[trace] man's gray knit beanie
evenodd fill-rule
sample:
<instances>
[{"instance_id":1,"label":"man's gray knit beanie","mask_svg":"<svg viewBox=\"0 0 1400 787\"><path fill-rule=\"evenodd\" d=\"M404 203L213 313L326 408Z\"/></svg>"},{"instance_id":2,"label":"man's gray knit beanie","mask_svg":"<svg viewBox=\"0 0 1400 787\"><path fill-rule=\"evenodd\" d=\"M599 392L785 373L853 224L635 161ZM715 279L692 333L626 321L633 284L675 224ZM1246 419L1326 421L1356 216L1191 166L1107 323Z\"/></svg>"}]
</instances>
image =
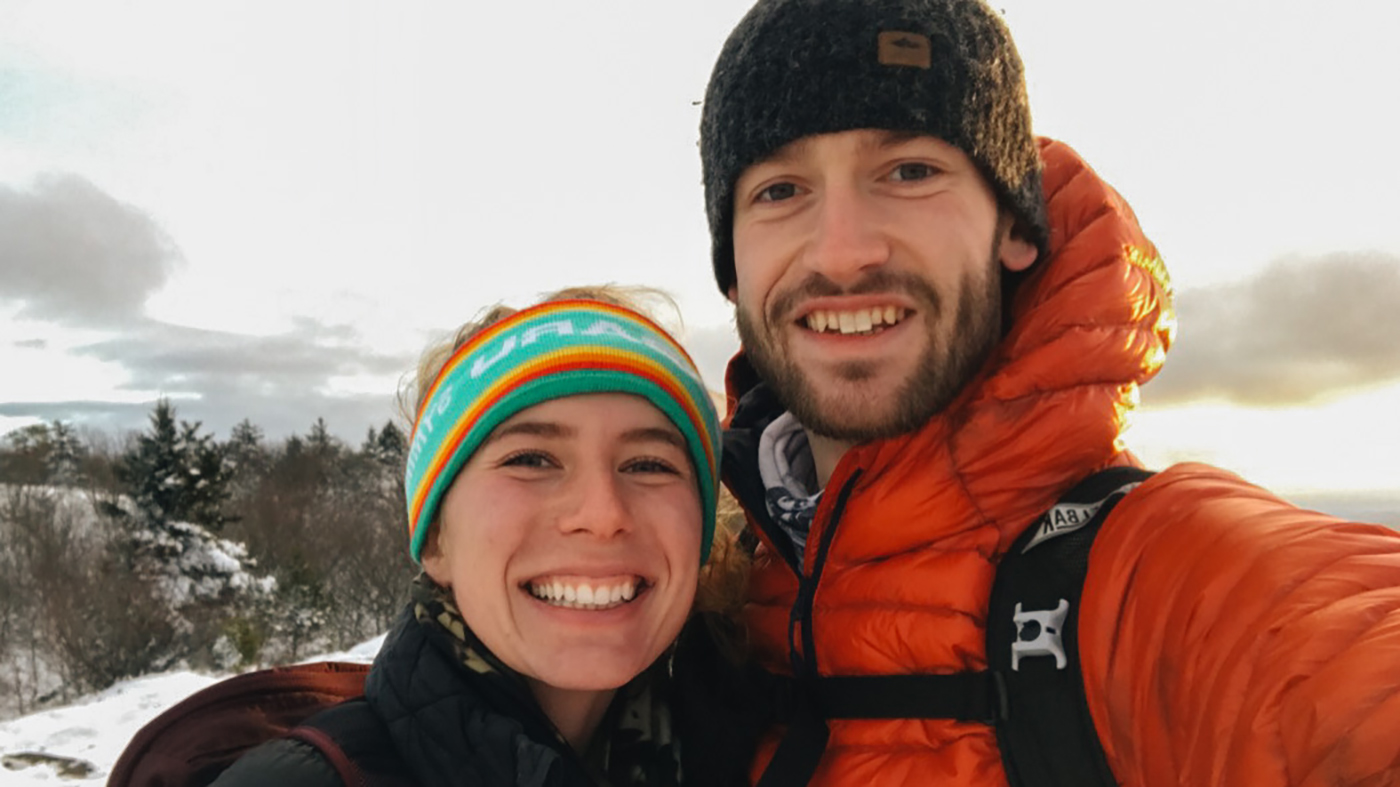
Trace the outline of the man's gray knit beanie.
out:
<instances>
[{"instance_id":1,"label":"man's gray knit beanie","mask_svg":"<svg viewBox=\"0 0 1400 787\"><path fill-rule=\"evenodd\" d=\"M975 162L1005 208L1016 218L1016 233L1045 251L1048 236L1037 146L1033 138L1022 64L1005 24L982 0L759 0L732 32L715 65L704 101L700 143L714 270L722 294L735 283L732 227L734 186L743 171L794 140L811 135L866 128L916 132L935 136L960 148Z\"/></svg>"}]
</instances>

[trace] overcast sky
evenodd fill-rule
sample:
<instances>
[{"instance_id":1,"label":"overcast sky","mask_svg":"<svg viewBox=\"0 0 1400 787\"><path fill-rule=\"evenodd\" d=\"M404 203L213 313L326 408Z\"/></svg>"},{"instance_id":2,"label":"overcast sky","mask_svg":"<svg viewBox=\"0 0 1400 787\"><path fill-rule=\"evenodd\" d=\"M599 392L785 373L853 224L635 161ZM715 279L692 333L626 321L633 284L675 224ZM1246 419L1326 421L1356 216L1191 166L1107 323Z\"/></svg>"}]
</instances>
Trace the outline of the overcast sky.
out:
<instances>
[{"instance_id":1,"label":"overcast sky","mask_svg":"<svg viewBox=\"0 0 1400 787\"><path fill-rule=\"evenodd\" d=\"M440 2L0 1L0 388L0 430L57 418L109 429L140 427L157 395L221 434L247 416L273 437L305 430L318 415L349 440L393 415L393 390L425 344L498 299L518 304L553 286L604 281L655 285L675 294L685 319L687 342L714 385L735 345L726 307L711 280L696 144L700 101L714 57L748 0L546 2L529 5ZM1208 458L1284 488L1400 487L1400 145L1395 145L1398 3L1375 0L1321 4L1214 1L1006 0L1000 3L1026 62L1037 131L1069 141L1128 198L1165 258L1178 288L1181 334L1164 373L1148 387L1131 444L1148 459Z\"/></svg>"}]
</instances>

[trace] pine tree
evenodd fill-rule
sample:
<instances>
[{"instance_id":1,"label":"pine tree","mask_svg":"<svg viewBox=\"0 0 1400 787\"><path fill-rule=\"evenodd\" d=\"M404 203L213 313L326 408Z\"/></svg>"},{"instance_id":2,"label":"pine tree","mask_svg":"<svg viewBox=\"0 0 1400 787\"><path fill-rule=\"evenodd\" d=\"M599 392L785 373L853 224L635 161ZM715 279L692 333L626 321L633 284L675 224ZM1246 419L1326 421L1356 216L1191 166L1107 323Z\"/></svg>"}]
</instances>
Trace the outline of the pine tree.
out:
<instances>
[{"instance_id":1,"label":"pine tree","mask_svg":"<svg viewBox=\"0 0 1400 787\"><path fill-rule=\"evenodd\" d=\"M388 465L398 468L402 465L407 447L407 439L403 432L391 421L387 421L379 434L377 442L378 455L381 461Z\"/></svg>"},{"instance_id":2,"label":"pine tree","mask_svg":"<svg viewBox=\"0 0 1400 787\"><path fill-rule=\"evenodd\" d=\"M323 461L332 460L340 453L342 447L339 440L330 434L326 423L323 418L317 417L306 437L306 443L312 454Z\"/></svg>"},{"instance_id":3,"label":"pine tree","mask_svg":"<svg viewBox=\"0 0 1400 787\"><path fill-rule=\"evenodd\" d=\"M229 441L223 445L223 452L229 472L228 501L226 519L229 523L244 520L251 512L272 464L273 456L264 445L262 430L246 418L233 427ZM248 535L246 528L242 528L238 535L246 539Z\"/></svg>"},{"instance_id":4,"label":"pine tree","mask_svg":"<svg viewBox=\"0 0 1400 787\"><path fill-rule=\"evenodd\" d=\"M59 486L74 486L84 479L82 469L87 457L87 451L73 427L61 421L56 420L51 423L49 430L50 440L50 450L45 463L49 483Z\"/></svg>"},{"instance_id":5,"label":"pine tree","mask_svg":"<svg viewBox=\"0 0 1400 787\"><path fill-rule=\"evenodd\" d=\"M270 577L256 577L248 572L253 565L244 546L213 535L230 518L225 506L231 494L232 463L227 460L225 447L215 443L212 434L200 432L200 422L177 421L175 407L162 398L151 413L149 430L139 435L119 463L119 476L137 512L128 522L124 538L114 544L119 566L151 585L174 627L174 637L160 653L162 660L207 656L230 619L245 615L272 592L275 584Z\"/></svg>"},{"instance_id":6,"label":"pine tree","mask_svg":"<svg viewBox=\"0 0 1400 787\"><path fill-rule=\"evenodd\" d=\"M187 522L218 530L226 520L222 507L229 495L228 483L231 472L221 447L214 442L212 434L199 434L200 423L176 422L176 410L167 399L160 399L150 417L150 431L138 436L136 444L120 461L118 473L141 514L150 522L159 525L175 522Z\"/></svg>"},{"instance_id":7,"label":"pine tree","mask_svg":"<svg viewBox=\"0 0 1400 787\"><path fill-rule=\"evenodd\" d=\"M400 429L391 421L387 421L382 430L377 431L373 426L368 429L366 438L360 449L360 455L374 464L381 470L387 470L394 473L401 472L406 448L406 439Z\"/></svg>"},{"instance_id":8,"label":"pine tree","mask_svg":"<svg viewBox=\"0 0 1400 787\"><path fill-rule=\"evenodd\" d=\"M232 471L225 458L223 449L214 441L212 433L198 434L199 422L192 424L181 422L181 440L187 464L185 470L184 520L204 526L216 532L223 527L227 520L224 504L230 496L229 483Z\"/></svg>"},{"instance_id":9,"label":"pine tree","mask_svg":"<svg viewBox=\"0 0 1400 787\"><path fill-rule=\"evenodd\" d=\"M225 444L225 456L230 465L231 474L241 479L260 476L266 472L271 462L271 457L263 443L264 435L262 430L245 418L232 428L229 441Z\"/></svg>"}]
</instances>

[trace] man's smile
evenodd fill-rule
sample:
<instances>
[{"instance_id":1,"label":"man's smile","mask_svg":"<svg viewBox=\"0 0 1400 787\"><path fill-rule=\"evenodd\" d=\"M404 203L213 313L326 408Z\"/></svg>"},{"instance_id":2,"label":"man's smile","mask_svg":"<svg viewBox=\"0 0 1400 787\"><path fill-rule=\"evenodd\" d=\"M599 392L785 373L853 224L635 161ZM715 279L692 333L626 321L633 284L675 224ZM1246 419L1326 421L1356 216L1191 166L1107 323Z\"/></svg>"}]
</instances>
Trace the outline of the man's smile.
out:
<instances>
[{"instance_id":1,"label":"man's smile","mask_svg":"<svg viewBox=\"0 0 1400 787\"><path fill-rule=\"evenodd\" d=\"M880 333L886 326L893 327L905 319L910 311L902 307L890 305L849 310L820 309L809 312L801 321L809 330L820 333L838 333L846 335Z\"/></svg>"}]
</instances>

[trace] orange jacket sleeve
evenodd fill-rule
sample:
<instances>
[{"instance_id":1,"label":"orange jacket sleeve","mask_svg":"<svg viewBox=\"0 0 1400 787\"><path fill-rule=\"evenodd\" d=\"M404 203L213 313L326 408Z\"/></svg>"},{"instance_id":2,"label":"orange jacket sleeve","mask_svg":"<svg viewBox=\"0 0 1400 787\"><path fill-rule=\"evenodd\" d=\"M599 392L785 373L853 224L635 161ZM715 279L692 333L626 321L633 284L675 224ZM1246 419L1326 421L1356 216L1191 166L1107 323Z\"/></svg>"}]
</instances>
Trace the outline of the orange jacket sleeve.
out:
<instances>
[{"instance_id":1,"label":"orange jacket sleeve","mask_svg":"<svg viewBox=\"0 0 1400 787\"><path fill-rule=\"evenodd\" d=\"M1181 465L1158 474L1129 496L1114 511L1093 548L1081 617L1080 643L1090 707L1114 771L1125 785L1148 787L1224 785L1400 785L1400 534L1386 527L1349 523L1290 505L1224 471L1202 465Z\"/></svg>"}]
</instances>

